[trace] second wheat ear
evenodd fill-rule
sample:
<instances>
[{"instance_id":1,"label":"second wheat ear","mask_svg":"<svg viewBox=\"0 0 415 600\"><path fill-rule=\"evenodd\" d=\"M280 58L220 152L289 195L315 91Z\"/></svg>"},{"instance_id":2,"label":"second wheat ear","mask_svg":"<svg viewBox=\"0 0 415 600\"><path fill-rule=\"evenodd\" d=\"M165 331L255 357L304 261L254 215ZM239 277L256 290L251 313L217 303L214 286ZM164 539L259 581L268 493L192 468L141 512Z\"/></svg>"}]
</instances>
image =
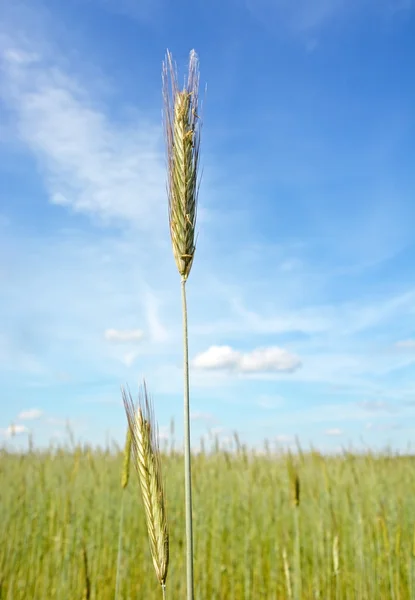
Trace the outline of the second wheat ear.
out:
<instances>
[{"instance_id":1,"label":"second wheat ear","mask_svg":"<svg viewBox=\"0 0 415 600\"><path fill-rule=\"evenodd\" d=\"M157 578L162 588L164 598L169 560L169 538L166 509L166 502L162 475L157 426L155 421L152 403L145 384L140 387L138 406L135 406L130 393L122 389L122 395L131 434L131 447L135 466L139 479L145 511L146 521L151 553Z\"/></svg>"}]
</instances>

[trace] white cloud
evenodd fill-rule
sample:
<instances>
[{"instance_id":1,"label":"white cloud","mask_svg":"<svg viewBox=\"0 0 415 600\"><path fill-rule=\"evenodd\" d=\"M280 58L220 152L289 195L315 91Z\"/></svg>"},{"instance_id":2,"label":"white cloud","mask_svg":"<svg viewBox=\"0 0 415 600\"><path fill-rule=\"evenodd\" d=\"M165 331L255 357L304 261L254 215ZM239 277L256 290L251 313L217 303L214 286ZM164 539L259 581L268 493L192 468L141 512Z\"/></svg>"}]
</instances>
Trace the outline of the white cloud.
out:
<instances>
[{"instance_id":1,"label":"white cloud","mask_svg":"<svg viewBox=\"0 0 415 600\"><path fill-rule=\"evenodd\" d=\"M400 349L402 349L415 350L415 340L413 339L408 339L406 340L399 341L396 343L396 347Z\"/></svg>"},{"instance_id":2,"label":"white cloud","mask_svg":"<svg viewBox=\"0 0 415 600\"><path fill-rule=\"evenodd\" d=\"M43 413L44 414L42 410L34 408L34 409L25 410L19 413L18 417L16 417L20 420L36 420L42 417Z\"/></svg>"},{"instance_id":3,"label":"white cloud","mask_svg":"<svg viewBox=\"0 0 415 600\"><path fill-rule=\"evenodd\" d=\"M118 343L128 343L140 341L144 338L144 332L140 329L119 330L117 329L107 329L104 335L106 340L111 342Z\"/></svg>"},{"instance_id":4,"label":"white cloud","mask_svg":"<svg viewBox=\"0 0 415 600\"><path fill-rule=\"evenodd\" d=\"M343 433L341 429L337 428L326 429L325 434L328 436L333 436L333 437L337 436L341 436Z\"/></svg>"},{"instance_id":5,"label":"white cloud","mask_svg":"<svg viewBox=\"0 0 415 600\"><path fill-rule=\"evenodd\" d=\"M233 349L229 346L212 346L207 350L197 355L193 361L193 367L200 369L212 370L221 369L227 369L237 371L242 373L273 372L288 372L293 371L301 366L301 362L298 357L279 347L271 347L257 348L250 352L240 352Z\"/></svg>"},{"instance_id":6,"label":"white cloud","mask_svg":"<svg viewBox=\"0 0 415 600\"><path fill-rule=\"evenodd\" d=\"M9 426L4 430L2 430L2 433L7 437L12 437L24 434L28 434L29 433L29 429L24 425L20 424L13 424Z\"/></svg>"},{"instance_id":7,"label":"white cloud","mask_svg":"<svg viewBox=\"0 0 415 600\"><path fill-rule=\"evenodd\" d=\"M193 361L193 367L201 369L212 369L235 368L240 360L240 354L229 346L212 346L204 352L197 355Z\"/></svg>"},{"instance_id":8,"label":"white cloud","mask_svg":"<svg viewBox=\"0 0 415 600\"><path fill-rule=\"evenodd\" d=\"M270 347L266 348L260 348L256 349L251 352L241 354L241 360L240 367L242 371L247 373L252 372L260 372L264 371L269 372L286 372L297 370L301 365L301 361L297 356L284 349L277 347Z\"/></svg>"},{"instance_id":9,"label":"white cloud","mask_svg":"<svg viewBox=\"0 0 415 600\"><path fill-rule=\"evenodd\" d=\"M300 308L296 311L286 310L283 303L280 308L260 303L256 306L257 301L253 300L254 310L247 310L240 299L242 292L238 295L234 290L229 291L231 298L229 317L201 325L193 326L193 330L209 339L226 335L236 340L254 335L263 337L285 333L303 334L296 342L296 349L303 362L302 368L295 371L291 377L296 381L343 383L349 389L358 386L364 394L364 387L370 387L370 378L374 376L384 378L398 370L409 368L413 363L412 352L393 352L386 342L375 342L372 336L375 331L391 329L410 319L409 313L415 302L415 290L410 290L376 302L334 304ZM279 380L282 375L277 372L262 373L261 378ZM236 361L234 350L227 347L226 359L233 365ZM210 368L214 369L214 362L220 358L214 352L210 357L212 364Z\"/></svg>"}]
</instances>

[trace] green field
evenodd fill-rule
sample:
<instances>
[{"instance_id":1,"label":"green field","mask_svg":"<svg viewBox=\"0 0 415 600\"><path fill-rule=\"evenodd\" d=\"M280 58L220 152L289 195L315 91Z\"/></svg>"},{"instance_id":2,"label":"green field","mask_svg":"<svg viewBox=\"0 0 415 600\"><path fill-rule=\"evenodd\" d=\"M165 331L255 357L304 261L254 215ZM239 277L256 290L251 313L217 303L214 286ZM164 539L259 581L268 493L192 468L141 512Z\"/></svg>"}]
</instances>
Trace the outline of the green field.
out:
<instances>
[{"instance_id":1,"label":"green field","mask_svg":"<svg viewBox=\"0 0 415 600\"><path fill-rule=\"evenodd\" d=\"M336 457L324 457L316 453L270 455L248 453L241 448L235 453L216 452L196 455L193 460L195 564L195 591L197 599L283 599L287 598L356 599L415 599L414 525L415 521L415 458L389 455L356 455L349 453ZM37 600L114 599L119 564L119 588L117 597L125 599L162 599L150 556L144 514L136 474L132 473L128 487L123 491L120 484L123 458L121 452L94 451L78 448L71 452L64 450L18 455L2 451L0 455L0 599L5 600ZM163 470L166 481L170 535L170 564L167 582L167 599L185 599L183 458L175 453L163 456ZM293 504L293 482L296 473L300 481L300 506ZM123 509L122 541L120 545L120 518Z\"/></svg>"}]
</instances>

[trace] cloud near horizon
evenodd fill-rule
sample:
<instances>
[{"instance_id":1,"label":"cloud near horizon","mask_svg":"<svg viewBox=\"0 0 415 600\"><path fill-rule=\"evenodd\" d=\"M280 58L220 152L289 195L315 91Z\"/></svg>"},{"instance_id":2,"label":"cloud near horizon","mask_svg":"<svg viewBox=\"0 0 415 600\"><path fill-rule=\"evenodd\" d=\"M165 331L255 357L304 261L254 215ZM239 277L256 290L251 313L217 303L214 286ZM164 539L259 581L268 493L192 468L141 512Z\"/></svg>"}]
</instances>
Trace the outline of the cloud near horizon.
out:
<instances>
[{"instance_id":1,"label":"cloud near horizon","mask_svg":"<svg viewBox=\"0 0 415 600\"><path fill-rule=\"evenodd\" d=\"M42 410L35 408L27 410L25 410L20 412L17 417L18 420L24 420L28 421L33 420L37 420L41 418L44 414Z\"/></svg>"},{"instance_id":2,"label":"cloud near horizon","mask_svg":"<svg viewBox=\"0 0 415 600\"><path fill-rule=\"evenodd\" d=\"M335 436L337 437L342 435L342 430L338 428L330 428L332 429L327 429L324 433L328 436L334 437Z\"/></svg>"},{"instance_id":3,"label":"cloud near horizon","mask_svg":"<svg viewBox=\"0 0 415 600\"><path fill-rule=\"evenodd\" d=\"M11 424L13 425L9 425L6 429L0 430L2 434L6 437L11 438L22 435L27 434L31 431L29 429L27 426L20 424Z\"/></svg>"},{"instance_id":4,"label":"cloud near horizon","mask_svg":"<svg viewBox=\"0 0 415 600\"><path fill-rule=\"evenodd\" d=\"M232 347L226 346L212 346L204 352L200 353L193 359L192 363L195 368L203 370L228 370L244 374L266 372L292 372L301 367L301 361L297 356L279 347L263 347L257 348L249 352L242 352L235 350Z\"/></svg>"}]
</instances>

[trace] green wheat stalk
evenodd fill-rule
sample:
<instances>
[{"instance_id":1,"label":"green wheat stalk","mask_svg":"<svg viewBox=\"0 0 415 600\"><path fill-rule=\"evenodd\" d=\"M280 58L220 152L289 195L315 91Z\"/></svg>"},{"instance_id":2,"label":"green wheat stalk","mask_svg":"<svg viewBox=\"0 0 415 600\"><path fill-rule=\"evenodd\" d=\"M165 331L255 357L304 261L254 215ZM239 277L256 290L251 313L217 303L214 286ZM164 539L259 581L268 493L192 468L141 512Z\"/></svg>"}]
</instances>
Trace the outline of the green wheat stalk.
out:
<instances>
[{"instance_id":1,"label":"green wheat stalk","mask_svg":"<svg viewBox=\"0 0 415 600\"><path fill-rule=\"evenodd\" d=\"M295 562L294 596L295 600L301 600L302 596L301 573L301 546L300 523L300 493L301 489L299 476L297 471L291 453L288 456L288 467L291 489L292 503L294 511L294 520L295 540L294 544Z\"/></svg>"},{"instance_id":2,"label":"green wheat stalk","mask_svg":"<svg viewBox=\"0 0 415 600\"><path fill-rule=\"evenodd\" d=\"M130 427L127 428L127 429L124 453L123 467L121 480L122 494L120 515L119 530L118 550L115 593L115 600L117 600L119 596L121 573L122 545L124 510L125 491L128 485L130 472L131 449L132 439Z\"/></svg>"},{"instance_id":3,"label":"green wheat stalk","mask_svg":"<svg viewBox=\"0 0 415 600\"><path fill-rule=\"evenodd\" d=\"M183 319L184 381L184 442L185 488L186 541L187 600L194 600L193 560L192 484L191 473L189 387L188 328L186 289L186 282L190 273L195 253L195 232L199 183L198 173L201 123L198 110L199 70L198 57L193 49L190 54L187 84L180 90L177 83L177 73L169 50L162 70L164 109L164 124L167 156L169 215L170 234L175 262L181 278L182 313Z\"/></svg>"}]
</instances>

